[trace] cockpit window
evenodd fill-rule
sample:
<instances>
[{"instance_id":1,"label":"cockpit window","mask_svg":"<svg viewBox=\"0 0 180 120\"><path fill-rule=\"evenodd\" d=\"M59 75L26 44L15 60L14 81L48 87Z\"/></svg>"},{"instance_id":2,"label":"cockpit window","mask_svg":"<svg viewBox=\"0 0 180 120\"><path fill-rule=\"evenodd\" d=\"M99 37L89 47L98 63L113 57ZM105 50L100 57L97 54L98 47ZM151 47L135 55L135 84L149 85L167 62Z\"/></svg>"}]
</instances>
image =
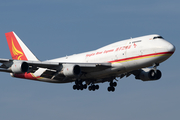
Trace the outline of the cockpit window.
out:
<instances>
[{"instance_id":1,"label":"cockpit window","mask_svg":"<svg viewBox=\"0 0 180 120\"><path fill-rule=\"evenodd\" d=\"M156 39L160 38L161 39L165 39L161 36L157 36L152 39Z\"/></svg>"}]
</instances>

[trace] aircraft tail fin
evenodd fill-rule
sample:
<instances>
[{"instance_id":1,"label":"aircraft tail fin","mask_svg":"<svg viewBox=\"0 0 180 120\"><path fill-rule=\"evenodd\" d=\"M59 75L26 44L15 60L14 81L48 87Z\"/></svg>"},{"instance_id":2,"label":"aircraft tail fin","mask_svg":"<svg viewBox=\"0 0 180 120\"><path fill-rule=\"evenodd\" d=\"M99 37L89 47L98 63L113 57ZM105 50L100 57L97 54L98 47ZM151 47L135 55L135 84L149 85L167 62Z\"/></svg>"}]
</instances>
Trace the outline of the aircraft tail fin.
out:
<instances>
[{"instance_id":1,"label":"aircraft tail fin","mask_svg":"<svg viewBox=\"0 0 180 120\"><path fill-rule=\"evenodd\" d=\"M9 48L12 58L12 59L17 60L26 60L39 61L36 57L29 49L21 40L13 31L11 32L5 33L5 34Z\"/></svg>"}]
</instances>

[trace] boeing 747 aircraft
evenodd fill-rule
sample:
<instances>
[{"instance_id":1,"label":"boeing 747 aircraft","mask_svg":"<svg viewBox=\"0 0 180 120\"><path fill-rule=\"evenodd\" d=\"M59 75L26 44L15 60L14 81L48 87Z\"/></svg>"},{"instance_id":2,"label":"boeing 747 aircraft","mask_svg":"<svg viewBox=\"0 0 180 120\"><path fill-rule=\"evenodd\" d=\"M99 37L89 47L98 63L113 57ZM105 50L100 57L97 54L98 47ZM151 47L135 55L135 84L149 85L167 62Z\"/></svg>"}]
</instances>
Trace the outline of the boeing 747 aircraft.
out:
<instances>
[{"instance_id":1,"label":"boeing 747 aircraft","mask_svg":"<svg viewBox=\"0 0 180 120\"><path fill-rule=\"evenodd\" d=\"M117 78L122 78L125 76L127 77L134 74L136 80L137 79L144 81L151 81L158 80L162 77L161 71L156 68L161 63L169 58L173 54L175 50L175 46L165 40L162 36L154 34L125 40L114 43L111 44L92 51L87 52L68 56L50 60L44 61L39 61L36 57L21 40L14 32L9 32L5 34L8 44L12 58L13 59L4 59L0 58L0 71L4 72L8 72L13 77L28 79L39 81L54 83L65 83L74 82L73 89L76 90L82 90L87 88L91 91L99 90L99 83L109 82L108 91L114 92L117 85Z\"/></svg>"}]
</instances>

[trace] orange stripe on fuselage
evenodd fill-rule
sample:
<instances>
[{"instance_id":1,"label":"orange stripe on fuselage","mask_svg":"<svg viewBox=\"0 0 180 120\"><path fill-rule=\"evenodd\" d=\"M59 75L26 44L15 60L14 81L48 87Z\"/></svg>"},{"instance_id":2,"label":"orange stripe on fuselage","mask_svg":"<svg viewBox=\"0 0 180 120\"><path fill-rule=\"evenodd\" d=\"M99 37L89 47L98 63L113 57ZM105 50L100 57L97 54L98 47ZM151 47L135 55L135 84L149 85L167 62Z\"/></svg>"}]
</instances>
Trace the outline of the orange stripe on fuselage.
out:
<instances>
[{"instance_id":1,"label":"orange stripe on fuselage","mask_svg":"<svg viewBox=\"0 0 180 120\"><path fill-rule=\"evenodd\" d=\"M166 55L170 56L175 52L160 52L162 53L157 53L151 54L143 55L132 57L122 59L111 61L108 62L111 63L113 63L111 64L124 62L135 60L147 58L161 56L166 56Z\"/></svg>"}]
</instances>

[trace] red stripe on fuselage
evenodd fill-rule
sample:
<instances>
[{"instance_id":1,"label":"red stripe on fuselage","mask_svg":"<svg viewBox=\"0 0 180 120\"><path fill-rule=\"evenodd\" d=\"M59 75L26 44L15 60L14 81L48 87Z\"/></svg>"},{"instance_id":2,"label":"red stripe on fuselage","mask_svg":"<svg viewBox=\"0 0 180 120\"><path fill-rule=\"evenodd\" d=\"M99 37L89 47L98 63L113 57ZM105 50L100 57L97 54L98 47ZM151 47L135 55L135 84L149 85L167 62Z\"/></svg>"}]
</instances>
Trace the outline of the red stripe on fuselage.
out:
<instances>
[{"instance_id":1,"label":"red stripe on fuselage","mask_svg":"<svg viewBox=\"0 0 180 120\"><path fill-rule=\"evenodd\" d=\"M161 52L159 53L155 53L151 54L143 55L132 57L122 59L111 61L108 62L110 63L123 62L130 60L137 59L145 57L147 57L159 55L167 55L170 54L171 55L175 52Z\"/></svg>"}]
</instances>

